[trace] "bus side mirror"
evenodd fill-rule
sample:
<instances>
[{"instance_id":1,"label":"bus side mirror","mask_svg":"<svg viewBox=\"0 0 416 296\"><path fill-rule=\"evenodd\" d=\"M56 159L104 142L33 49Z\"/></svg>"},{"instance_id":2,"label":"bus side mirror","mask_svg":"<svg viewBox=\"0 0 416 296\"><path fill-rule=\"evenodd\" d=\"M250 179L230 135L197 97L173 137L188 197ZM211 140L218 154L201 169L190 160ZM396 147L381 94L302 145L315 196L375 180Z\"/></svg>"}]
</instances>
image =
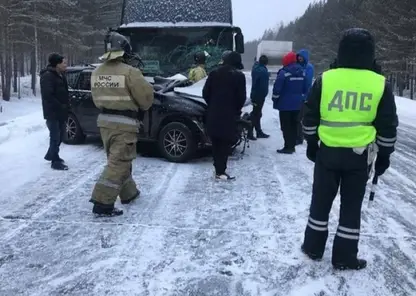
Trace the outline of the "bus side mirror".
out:
<instances>
[{"instance_id":1,"label":"bus side mirror","mask_svg":"<svg viewBox=\"0 0 416 296\"><path fill-rule=\"evenodd\" d=\"M235 44L235 51L241 54L243 54L245 50L244 49L244 36L240 31L238 34L237 32L234 38Z\"/></svg>"}]
</instances>

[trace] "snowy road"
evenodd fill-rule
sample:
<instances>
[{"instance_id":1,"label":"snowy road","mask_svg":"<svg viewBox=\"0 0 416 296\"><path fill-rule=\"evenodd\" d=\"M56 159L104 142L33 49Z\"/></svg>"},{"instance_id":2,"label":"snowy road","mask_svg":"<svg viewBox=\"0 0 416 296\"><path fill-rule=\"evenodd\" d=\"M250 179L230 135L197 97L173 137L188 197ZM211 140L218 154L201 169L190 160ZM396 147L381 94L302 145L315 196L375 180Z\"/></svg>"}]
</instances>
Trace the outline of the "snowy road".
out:
<instances>
[{"instance_id":1,"label":"snowy road","mask_svg":"<svg viewBox=\"0 0 416 296\"><path fill-rule=\"evenodd\" d=\"M307 260L299 250L308 213L312 180L312 164L305 157L305 147L301 147L294 156L277 155L275 151L282 143L277 114L266 104L264 118L265 131L272 134L272 138L252 143L243 159L230 161L230 171L238 177L232 184L213 183L212 178L212 165L209 158L201 159L189 164L171 164L159 159L138 157L134 164L134 177L141 186L142 197L132 205L124 207L125 215L110 219L94 219L91 214L90 193L104 163L104 155L100 147L92 143L80 146L64 146L62 153L71 169L66 172L52 172L42 158L47 146L47 133L38 113L15 120L8 129L0 130L0 203L0 295L58 295L243 296L300 296L319 295L416 296L416 184L414 180L416 161L416 123L409 114L409 108L416 109L416 103L402 101L410 107L404 107L397 150L392 161L392 167L381 180L381 185L372 208L364 207L360 251L360 255L369 260L368 268L359 272L334 272L330 263L331 245L338 215L339 201L335 202L331 217L331 236L323 262L317 263Z\"/></svg>"}]
</instances>

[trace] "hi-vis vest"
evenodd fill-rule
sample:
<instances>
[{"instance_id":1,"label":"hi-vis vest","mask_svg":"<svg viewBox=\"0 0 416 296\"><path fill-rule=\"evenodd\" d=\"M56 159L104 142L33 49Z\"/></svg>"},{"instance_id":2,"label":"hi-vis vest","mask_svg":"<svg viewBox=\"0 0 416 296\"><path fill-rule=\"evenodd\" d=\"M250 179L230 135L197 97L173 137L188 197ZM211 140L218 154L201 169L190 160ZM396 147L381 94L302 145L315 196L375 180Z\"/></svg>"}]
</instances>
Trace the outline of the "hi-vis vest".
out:
<instances>
[{"instance_id":1,"label":"hi-vis vest","mask_svg":"<svg viewBox=\"0 0 416 296\"><path fill-rule=\"evenodd\" d=\"M321 119L318 131L320 140L326 145L330 147L344 147L348 148L363 147L375 141L376 135L376 130L373 125L377 112L378 106L383 95L385 86L385 77L368 70L364 70L340 68L324 72L322 76L322 89L320 109Z\"/></svg>"}]
</instances>

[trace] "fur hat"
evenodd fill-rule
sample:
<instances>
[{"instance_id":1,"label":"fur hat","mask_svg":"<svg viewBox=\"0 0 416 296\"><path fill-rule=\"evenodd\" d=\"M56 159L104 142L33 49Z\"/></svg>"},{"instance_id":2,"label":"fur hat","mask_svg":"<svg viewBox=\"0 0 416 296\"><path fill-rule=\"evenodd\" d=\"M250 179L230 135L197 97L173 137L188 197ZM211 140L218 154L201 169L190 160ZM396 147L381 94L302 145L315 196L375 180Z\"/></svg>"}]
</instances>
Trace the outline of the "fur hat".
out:
<instances>
[{"instance_id":1,"label":"fur hat","mask_svg":"<svg viewBox=\"0 0 416 296\"><path fill-rule=\"evenodd\" d=\"M341 39L339 43L337 59L337 66L341 68L346 68L365 69L372 70L375 57L375 42L373 37L368 30L360 28L352 28L343 32Z\"/></svg>"}]
</instances>

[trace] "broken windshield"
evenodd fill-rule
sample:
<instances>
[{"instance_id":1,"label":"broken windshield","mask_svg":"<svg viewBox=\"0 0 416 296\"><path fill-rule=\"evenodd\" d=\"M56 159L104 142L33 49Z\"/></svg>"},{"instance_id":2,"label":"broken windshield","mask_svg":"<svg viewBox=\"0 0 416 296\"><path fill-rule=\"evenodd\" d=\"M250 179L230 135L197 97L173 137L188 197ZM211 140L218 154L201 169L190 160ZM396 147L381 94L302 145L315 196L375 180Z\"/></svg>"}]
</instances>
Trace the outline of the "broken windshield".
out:
<instances>
[{"instance_id":1,"label":"broken windshield","mask_svg":"<svg viewBox=\"0 0 416 296\"><path fill-rule=\"evenodd\" d=\"M225 50L231 50L233 46L233 33L231 27L195 27L179 28L129 28L130 39L134 52L138 53L142 59L144 66L143 72L148 75L155 76L170 76L179 73L186 75L191 67L194 65L194 53L201 51L206 51L209 55L206 61L206 67L208 72L214 68L220 62L222 54Z\"/></svg>"}]
</instances>

